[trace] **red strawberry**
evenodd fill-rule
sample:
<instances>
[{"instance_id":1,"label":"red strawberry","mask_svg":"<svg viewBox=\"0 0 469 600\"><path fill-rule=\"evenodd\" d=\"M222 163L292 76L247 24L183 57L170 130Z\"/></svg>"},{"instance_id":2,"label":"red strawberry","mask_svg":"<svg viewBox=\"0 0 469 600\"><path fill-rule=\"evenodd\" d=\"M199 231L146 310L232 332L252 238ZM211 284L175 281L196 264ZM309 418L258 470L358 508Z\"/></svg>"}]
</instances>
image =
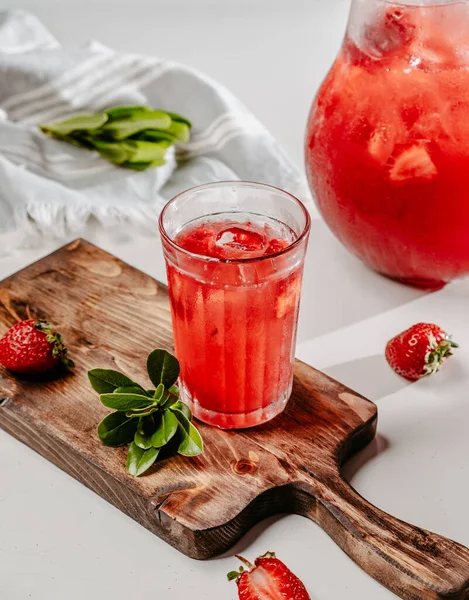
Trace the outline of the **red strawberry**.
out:
<instances>
[{"instance_id":1,"label":"red strawberry","mask_svg":"<svg viewBox=\"0 0 469 600\"><path fill-rule=\"evenodd\" d=\"M233 571L228 574L228 579L231 580L235 579L237 583L239 600L310 600L310 597L303 583L287 568L285 564L276 558L274 553L269 552L264 555L256 559L254 565L242 557L237 556L250 570L246 570L241 566L239 571Z\"/></svg>"},{"instance_id":2,"label":"red strawberry","mask_svg":"<svg viewBox=\"0 0 469 600\"><path fill-rule=\"evenodd\" d=\"M452 349L459 346L452 341L450 336L435 324L418 323L396 336L387 343L385 354L387 360L391 367L401 376L413 381L438 371L443 363L452 353Z\"/></svg>"},{"instance_id":3,"label":"red strawberry","mask_svg":"<svg viewBox=\"0 0 469 600\"><path fill-rule=\"evenodd\" d=\"M62 336L52 326L41 320L31 319L14 324L0 340L0 364L13 372L27 374L36 374L53 370L60 362L68 367L74 366L72 361L66 357L67 351L64 345Z\"/></svg>"}]
</instances>

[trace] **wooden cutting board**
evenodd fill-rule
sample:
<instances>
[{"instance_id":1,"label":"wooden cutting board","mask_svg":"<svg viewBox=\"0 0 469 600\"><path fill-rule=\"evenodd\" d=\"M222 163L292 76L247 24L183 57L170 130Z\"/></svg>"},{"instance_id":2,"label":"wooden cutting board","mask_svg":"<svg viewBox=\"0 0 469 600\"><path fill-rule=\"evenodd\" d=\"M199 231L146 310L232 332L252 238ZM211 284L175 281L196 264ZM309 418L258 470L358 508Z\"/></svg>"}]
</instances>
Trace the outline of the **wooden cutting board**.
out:
<instances>
[{"instance_id":1,"label":"wooden cutting board","mask_svg":"<svg viewBox=\"0 0 469 600\"><path fill-rule=\"evenodd\" d=\"M399 521L369 504L341 477L341 465L374 438L378 413L374 404L302 362L296 362L294 390L286 411L272 422L252 430L226 432L200 425L205 442L205 454L191 459L176 457L158 464L146 475L135 479L125 471L125 449L105 448L96 436L96 426L107 412L89 385L86 370L96 367L115 368L145 382L145 358L153 347L173 349L167 287L90 244L79 239L0 283L0 336L17 321L32 317L45 318L60 327L76 365L73 373L57 380L41 382L17 378L0 368L0 426L188 556L204 559L226 551L255 523L274 513L296 513L314 520L369 574L404 599L469 598L469 550L457 543Z\"/></svg>"}]
</instances>

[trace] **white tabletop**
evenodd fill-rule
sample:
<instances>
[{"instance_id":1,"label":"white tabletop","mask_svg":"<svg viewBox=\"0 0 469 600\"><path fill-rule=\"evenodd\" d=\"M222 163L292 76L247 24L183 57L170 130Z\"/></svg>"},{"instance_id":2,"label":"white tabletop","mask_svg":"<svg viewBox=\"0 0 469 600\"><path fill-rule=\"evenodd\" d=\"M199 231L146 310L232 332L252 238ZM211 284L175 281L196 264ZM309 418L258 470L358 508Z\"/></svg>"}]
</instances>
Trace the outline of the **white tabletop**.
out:
<instances>
[{"instance_id":1,"label":"white tabletop","mask_svg":"<svg viewBox=\"0 0 469 600\"><path fill-rule=\"evenodd\" d=\"M314 220L305 278L297 355L377 402L379 409L379 433L376 441L346 468L353 485L370 501L396 516L469 545L469 520L467 516L469 438L466 425L469 421L469 320L467 316L469 281L459 282L431 295L407 288L370 272L337 243L319 219ZM92 38L119 49L162 55L194 65L228 85L271 130L298 163L302 163L302 137L309 104L339 45L349 7L345 0L134 0L23 0L22 7L34 11L64 44L77 44ZM186 558L22 444L0 431L0 598L7 600L64 600L126 600L136 594L141 597L202 600L206 598L236 599L236 585L227 583L225 573L239 564L229 556L203 563ZM278 516L259 525L235 547L251 558L272 549L303 579L313 600L383 600L394 597L355 566L315 524L297 516ZM419 320L435 321L454 334L462 347L437 376L410 385L389 370L382 355L385 343L392 335ZM84 237L155 277L164 280L163 262L158 239L137 237L136 232L107 231L91 224ZM39 248L19 251L0 261L0 278L12 273L61 245L46 242ZM18 0L4 0L2 6L17 7Z\"/></svg>"}]
</instances>

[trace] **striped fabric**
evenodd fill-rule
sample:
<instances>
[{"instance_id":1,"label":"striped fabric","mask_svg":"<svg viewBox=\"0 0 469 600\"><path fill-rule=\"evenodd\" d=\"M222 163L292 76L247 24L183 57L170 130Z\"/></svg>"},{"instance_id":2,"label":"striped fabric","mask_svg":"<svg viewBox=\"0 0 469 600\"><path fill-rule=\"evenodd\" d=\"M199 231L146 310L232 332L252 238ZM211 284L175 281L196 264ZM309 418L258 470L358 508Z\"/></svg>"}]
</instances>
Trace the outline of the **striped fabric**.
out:
<instances>
[{"instance_id":1,"label":"striped fabric","mask_svg":"<svg viewBox=\"0 0 469 600\"><path fill-rule=\"evenodd\" d=\"M181 190L210 181L243 179L271 183L308 200L304 179L269 133L235 97L220 85L197 71L176 63L136 54L122 54L96 43L74 49L64 49L34 16L22 11L0 12L0 255L16 247L33 243L45 235L60 238L79 231L92 215L106 226L125 221L155 231L158 214L165 202ZM41 123L59 120L79 111L96 111L122 104L145 104L183 114L194 123L192 141L170 154L164 167L135 172L114 166L95 153L48 138L36 127Z\"/></svg>"}]
</instances>

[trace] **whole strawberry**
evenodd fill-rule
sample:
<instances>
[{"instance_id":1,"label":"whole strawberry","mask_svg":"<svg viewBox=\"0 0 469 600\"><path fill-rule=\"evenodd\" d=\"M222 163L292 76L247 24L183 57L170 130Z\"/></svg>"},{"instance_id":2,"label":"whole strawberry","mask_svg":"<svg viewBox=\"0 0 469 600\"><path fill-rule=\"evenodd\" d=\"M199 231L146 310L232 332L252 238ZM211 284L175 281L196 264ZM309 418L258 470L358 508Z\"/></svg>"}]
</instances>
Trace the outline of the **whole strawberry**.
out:
<instances>
[{"instance_id":1,"label":"whole strawberry","mask_svg":"<svg viewBox=\"0 0 469 600\"><path fill-rule=\"evenodd\" d=\"M277 559L274 553L269 552L256 559L254 565L242 557L237 555L238 559L242 561L248 568L240 567L239 571L233 571L228 574L228 579L237 581L239 600L292 600L310 600L310 597L303 583L288 569L284 563Z\"/></svg>"},{"instance_id":2,"label":"whole strawberry","mask_svg":"<svg viewBox=\"0 0 469 600\"><path fill-rule=\"evenodd\" d=\"M68 367L74 366L72 361L66 356L67 350L63 343L63 337L50 325L42 320L31 319L14 324L0 340L0 365L16 373L27 374L36 374L48 372L61 363Z\"/></svg>"},{"instance_id":3,"label":"whole strawberry","mask_svg":"<svg viewBox=\"0 0 469 600\"><path fill-rule=\"evenodd\" d=\"M452 349L459 347L444 330L434 324L418 323L396 336L387 343L385 354L387 362L398 374L407 379L413 381L432 374L438 371L445 360L452 355Z\"/></svg>"}]
</instances>

